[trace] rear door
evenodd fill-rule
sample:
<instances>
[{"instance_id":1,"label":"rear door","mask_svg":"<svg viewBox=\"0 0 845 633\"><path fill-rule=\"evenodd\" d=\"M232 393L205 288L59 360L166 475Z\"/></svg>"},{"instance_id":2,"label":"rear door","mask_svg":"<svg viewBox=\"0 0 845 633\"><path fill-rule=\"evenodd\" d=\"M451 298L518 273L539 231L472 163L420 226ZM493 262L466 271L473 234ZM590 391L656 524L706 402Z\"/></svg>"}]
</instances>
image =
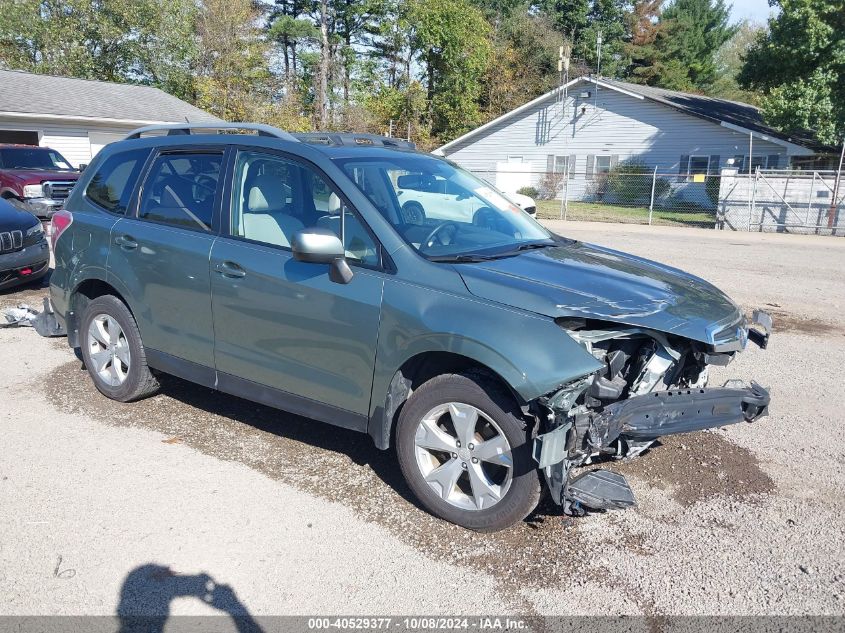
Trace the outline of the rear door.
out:
<instances>
[{"instance_id":1,"label":"rear door","mask_svg":"<svg viewBox=\"0 0 845 633\"><path fill-rule=\"evenodd\" d=\"M161 150L151 160L139 194L136 214L122 219L113 227L109 258L109 271L131 295L139 328L153 365L182 375L201 368L214 370L214 343L208 263L219 220L219 203L225 153L223 149L190 147ZM212 381L213 371L205 371L193 378L199 382Z\"/></svg>"},{"instance_id":2,"label":"rear door","mask_svg":"<svg viewBox=\"0 0 845 633\"><path fill-rule=\"evenodd\" d=\"M384 274L381 269L380 247L364 225L315 167L292 157L256 150L243 150L235 157L231 194L226 196L231 208L231 217L211 251L212 290L216 348L215 355L220 389L349 428L365 430L372 383ZM342 234L354 276L349 284L333 283L329 278L329 265L296 262L289 247L294 234L306 227L318 227Z\"/></svg>"}]
</instances>

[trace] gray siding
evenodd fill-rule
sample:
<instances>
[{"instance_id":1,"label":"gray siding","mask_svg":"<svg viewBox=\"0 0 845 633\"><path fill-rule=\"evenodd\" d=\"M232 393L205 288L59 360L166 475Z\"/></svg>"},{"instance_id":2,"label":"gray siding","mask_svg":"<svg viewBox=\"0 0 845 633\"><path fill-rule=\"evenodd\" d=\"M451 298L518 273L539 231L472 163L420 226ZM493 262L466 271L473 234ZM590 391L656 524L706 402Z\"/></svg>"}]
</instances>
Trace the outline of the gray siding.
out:
<instances>
[{"instance_id":1,"label":"gray siding","mask_svg":"<svg viewBox=\"0 0 845 633\"><path fill-rule=\"evenodd\" d=\"M471 171L494 172L497 163L507 161L508 155L522 155L527 171L546 172L548 155L575 155L575 173L584 174L587 170L587 156L616 155L620 161L635 157L663 173L677 173L681 156L719 156L723 167L728 158L748 154L748 136L656 103L590 84L571 86L566 109L553 96L516 116L507 119L445 150L445 155ZM785 168L787 151L784 146L754 138L754 156L779 155L779 166ZM577 99L579 93L588 89L594 97L587 100Z\"/></svg>"}]
</instances>

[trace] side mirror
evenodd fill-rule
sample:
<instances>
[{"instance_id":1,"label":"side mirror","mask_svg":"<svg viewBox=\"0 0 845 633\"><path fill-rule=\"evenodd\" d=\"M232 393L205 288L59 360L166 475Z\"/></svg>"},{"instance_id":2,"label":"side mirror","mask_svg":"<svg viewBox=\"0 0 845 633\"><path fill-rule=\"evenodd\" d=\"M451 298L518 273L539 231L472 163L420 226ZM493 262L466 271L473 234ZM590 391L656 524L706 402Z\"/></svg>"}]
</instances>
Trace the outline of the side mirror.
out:
<instances>
[{"instance_id":1,"label":"side mirror","mask_svg":"<svg viewBox=\"0 0 845 633\"><path fill-rule=\"evenodd\" d=\"M78 170L80 173L84 171L88 166L88 164L83 164L85 163L78 165Z\"/></svg>"},{"instance_id":2,"label":"side mirror","mask_svg":"<svg viewBox=\"0 0 845 633\"><path fill-rule=\"evenodd\" d=\"M353 274L345 259L345 253L342 243L335 233L327 229L315 228L295 232L291 244L294 260L310 263L322 263L330 265L329 277L333 282L346 284L351 281Z\"/></svg>"}]
</instances>

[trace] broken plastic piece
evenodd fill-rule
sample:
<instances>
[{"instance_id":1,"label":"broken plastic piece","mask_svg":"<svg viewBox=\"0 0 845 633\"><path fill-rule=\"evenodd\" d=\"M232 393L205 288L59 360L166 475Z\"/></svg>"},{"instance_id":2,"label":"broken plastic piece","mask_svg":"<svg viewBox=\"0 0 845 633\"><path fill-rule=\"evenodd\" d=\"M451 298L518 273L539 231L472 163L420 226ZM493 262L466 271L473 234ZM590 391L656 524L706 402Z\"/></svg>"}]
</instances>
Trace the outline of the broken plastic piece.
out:
<instances>
[{"instance_id":1,"label":"broken plastic piece","mask_svg":"<svg viewBox=\"0 0 845 633\"><path fill-rule=\"evenodd\" d=\"M592 509L600 510L615 509L623 509L635 505L636 503L633 493L626 479L620 474L609 471L595 470L572 479L567 486L565 491L566 499Z\"/></svg>"},{"instance_id":2,"label":"broken plastic piece","mask_svg":"<svg viewBox=\"0 0 845 633\"><path fill-rule=\"evenodd\" d=\"M748 331L748 339L755 343L762 349L766 349L773 325L772 317L767 312L760 310L754 310L752 316L752 325L761 328L750 327Z\"/></svg>"},{"instance_id":3,"label":"broken plastic piece","mask_svg":"<svg viewBox=\"0 0 845 633\"><path fill-rule=\"evenodd\" d=\"M2 314L4 321L0 321L0 327L32 327L32 321L39 313L26 304L20 304L18 306L4 310Z\"/></svg>"},{"instance_id":4,"label":"broken plastic piece","mask_svg":"<svg viewBox=\"0 0 845 633\"><path fill-rule=\"evenodd\" d=\"M563 424L552 431L537 437L534 440L532 450L534 459L537 461L539 468L545 468L561 462L567 457L567 442L568 432L572 424Z\"/></svg>"},{"instance_id":5,"label":"broken plastic piece","mask_svg":"<svg viewBox=\"0 0 845 633\"><path fill-rule=\"evenodd\" d=\"M37 333L41 336L46 337L54 337L65 336L66 332L56 318L52 306L48 297L43 298L43 311L32 320L32 324Z\"/></svg>"},{"instance_id":6,"label":"broken plastic piece","mask_svg":"<svg viewBox=\"0 0 845 633\"><path fill-rule=\"evenodd\" d=\"M4 321L0 321L0 327L33 327L40 336L49 337L65 336L66 332L58 322L52 309L49 298L44 297L44 310L40 313L26 304L21 304L16 307L2 311Z\"/></svg>"}]
</instances>

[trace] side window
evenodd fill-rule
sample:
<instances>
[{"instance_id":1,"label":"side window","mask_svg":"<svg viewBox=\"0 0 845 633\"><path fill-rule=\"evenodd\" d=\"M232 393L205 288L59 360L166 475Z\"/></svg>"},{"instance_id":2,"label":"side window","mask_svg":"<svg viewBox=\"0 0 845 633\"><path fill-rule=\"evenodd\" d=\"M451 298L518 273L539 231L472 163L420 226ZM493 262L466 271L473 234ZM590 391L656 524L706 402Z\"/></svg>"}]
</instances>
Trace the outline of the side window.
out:
<instances>
[{"instance_id":1,"label":"side window","mask_svg":"<svg viewBox=\"0 0 845 633\"><path fill-rule=\"evenodd\" d=\"M347 259L369 265L379 265L378 247L355 212L346 207L330 186L315 170L301 163L262 153L245 151L239 153L233 181L231 224L231 235L289 249L294 233L307 228L316 227L332 230L344 243Z\"/></svg>"},{"instance_id":2,"label":"side window","mask_svg":"<svg viewBox=\"0 0 845 633\"><path fill-rule=\"evenodd\" d=\"M139 149L115 154L105 160L97 169L86 188L85 195L89 200L112 213L125 215L135 183L149 153L150 149Z\"/></svg>"},{"instance_id":3,"label":"side window","mask_svg":"<svg viewBox=\"0 0 845 633\"><path fill-rule=\"evenodd\" d=\"M179 153L159 155L153 163L144 185L138 214L140 218L195 230L210 231L212 227L214 204L222 163L222 153Z\"/></svg>"}]
</instances>

